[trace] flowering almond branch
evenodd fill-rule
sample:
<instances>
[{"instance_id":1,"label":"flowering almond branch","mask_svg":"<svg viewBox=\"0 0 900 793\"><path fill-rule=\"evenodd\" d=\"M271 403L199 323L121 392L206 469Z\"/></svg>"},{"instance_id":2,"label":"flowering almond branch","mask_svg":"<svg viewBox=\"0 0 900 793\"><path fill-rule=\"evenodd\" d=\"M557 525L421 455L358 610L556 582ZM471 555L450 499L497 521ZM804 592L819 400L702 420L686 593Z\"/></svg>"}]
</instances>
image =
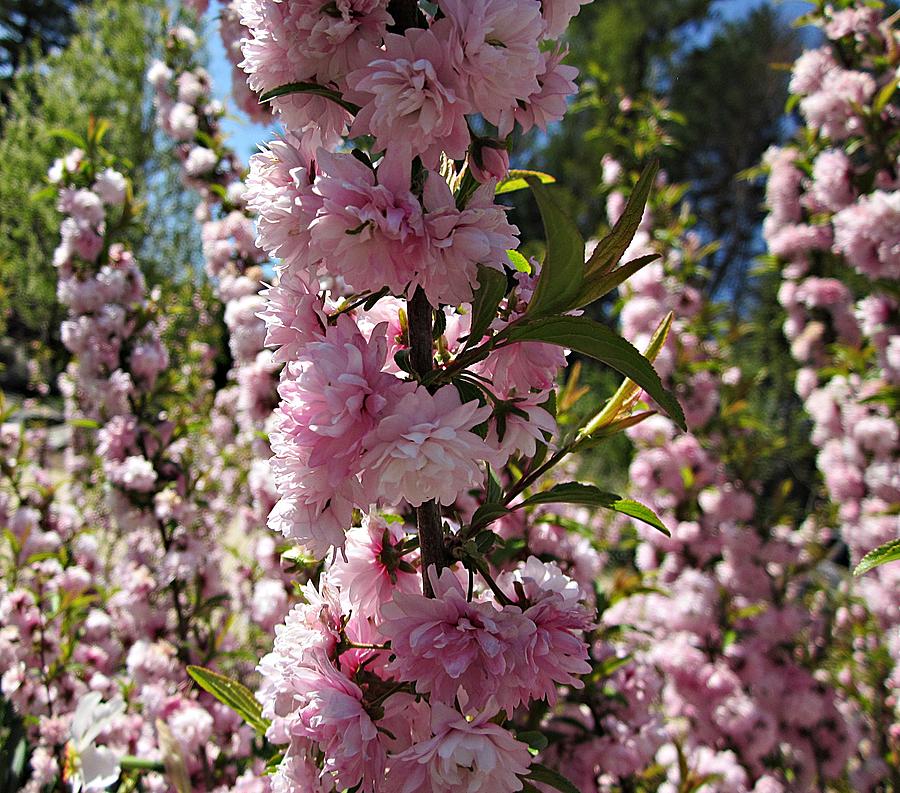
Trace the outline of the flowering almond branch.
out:
<instances>
[{"instance_id":1,"label":"flowering almond branch","mask_svg":"<svg viewBox=\"0 0 900 793\"><path fill-rule=\"evenodd\" d=\"M288 745L274 782L286 790L305 790L310 780L358 791L519 790L533 782L571 788L563 778L531 760L527 744L513 736L515 714L537 700L555 704L561 686L580 687L591 667L585 633L592 625L587 593L555 563L538 561L527 541L513 549L491 527L512 514L566 501L633 514L665 529L648 508L576 482L547 488L541 482L575 445L556 448L556 378L570 348L621 371L683 426L682 410L646 359L629 343L579 312L640 267L616 267L637 228L652 179L651 168L622 221L591 259L574 224L560 211L545 184L553 179L530 172L508 175L512 129L542 128L563 115L575 74L556 41L581 3L528 0L444 0L433 8L405 0L352 0L334 5L261 1L240 4L247 33L242 46L250 87L276 112L287 132L252 160L247 192L260 219L257 243L281 263L263 315L283 370L271 439L275 482L280 496L268 524L325 561L259 667L263 680L259 695L270 741ZM540 264L518 254L518 231L494 196L530 186L545 221L547 253ZM574 573L562 545L549 554ZM612 424L594 421L598 433Z\"/></svg>"}]
</instances>

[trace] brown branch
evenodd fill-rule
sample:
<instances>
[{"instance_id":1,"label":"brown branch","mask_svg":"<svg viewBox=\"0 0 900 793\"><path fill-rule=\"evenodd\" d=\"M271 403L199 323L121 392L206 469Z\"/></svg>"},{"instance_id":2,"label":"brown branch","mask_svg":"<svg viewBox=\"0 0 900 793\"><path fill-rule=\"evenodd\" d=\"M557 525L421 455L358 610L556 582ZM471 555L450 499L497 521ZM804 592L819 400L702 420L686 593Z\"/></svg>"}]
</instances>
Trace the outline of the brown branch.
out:
<instances>
[{"instance_id":1,"label":"brown branch","mask_svg":"<svg viewBox=\"0 0 900 793\"><path fill-rule=\"evenodd\" d=\"M432 308L422 288L418 286L407 306L410 350L410 361L413 372L421 381L431 372L433 365ZM416 510L422 564L423 584L423 593L432 598L434 594L428 574L429 566L434 565L438 574L446 565L446 556L440 510L436 501L427 501Z\"/></svg>"}]
</instances>

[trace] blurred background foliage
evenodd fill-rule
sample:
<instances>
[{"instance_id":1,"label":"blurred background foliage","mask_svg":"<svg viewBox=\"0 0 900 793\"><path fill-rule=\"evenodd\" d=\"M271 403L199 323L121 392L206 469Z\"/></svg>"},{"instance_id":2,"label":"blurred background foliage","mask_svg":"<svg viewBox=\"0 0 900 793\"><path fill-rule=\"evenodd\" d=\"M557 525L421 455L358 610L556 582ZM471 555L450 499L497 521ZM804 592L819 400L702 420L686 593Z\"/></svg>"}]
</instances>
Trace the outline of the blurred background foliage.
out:
<instances>
[{"instance_id":1,"label":"blurred background foliage","mask_svg":"<svg viewBox=\"0 0 900 793\"><path fill-rule=\"evenodd\" d=\"M57 335L62 313L55 296L56 278L51 259L58 240L58 215L49 199L40 197L49 164L73 145L62 136L61 129L86 131L91 117L109 120L110 128L103 145L130 167L137 193L147 203L143 211L144 228L134 241L145 272L154 283L185 274L185 266L196 260L199 243L192 218L193 196L180 185L172 155L153 134L151 101L145 85L145 70L158 48L164 26L163 1L99 0L93 3L4 2L0 14L0 73L3 77L0 116L0 302L0 362L3 366L3 385L9 389L27 388L26 361L39 361L50 384L66 361Z\"/></svg>"}]
</instances>

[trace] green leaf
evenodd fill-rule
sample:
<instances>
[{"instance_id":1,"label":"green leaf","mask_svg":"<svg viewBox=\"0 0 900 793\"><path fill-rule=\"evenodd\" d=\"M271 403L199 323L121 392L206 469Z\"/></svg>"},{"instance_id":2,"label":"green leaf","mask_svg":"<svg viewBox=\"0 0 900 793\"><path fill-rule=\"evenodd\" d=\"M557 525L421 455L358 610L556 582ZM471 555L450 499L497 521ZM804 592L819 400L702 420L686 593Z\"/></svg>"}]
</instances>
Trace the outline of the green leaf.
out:
<instances>
[{"instance_id":1,"label":"green leaf","mask_svg":"<svg viewBox=\"0 0 900 793\"><path fill-rule=\"evenodd\" d=\"M528 177L533 178L544 184L556 183L555 177L548 174L537 171L527 170L514 170L509 171L508 176L499 182L495 191L495 195L499 195L513 192L525 189L529 186Z\"/></svg>"},{"instance_id":2,"label":"green leaf","mask_svg":"<svg viewBox=\"0 0 900 793\"><path fill-rule=\"evenodd\" d=\"M81 136L70 130L62 128L52 128L46 132L49 136L63 140L79 148L87 149L87 144Z\"/></svg>"},{"instance_id":3,"label":"green leaf","mask_svg":"<svg viewBox=\"0 0 900 793\"><path fill-rule=\"evenodd\" d=\"M269 725L269 721L262 716L261 706L251 691L237 681L203 667L191 665L187 667L188 674L199 686L242 717L244 721L258 733L264 735Z\"/></svg>"},{"instance_id":4,"label":"green leaf","mask_svg":"<svg viewBox=\"0 0 900 793\"><path fill-rule=\"evenodd\" d=\"M860 576L881 565L894 561L900 560L900 539L896 539L890 541L866 554L856 567L854 571L854 576Z\"/></svg>"},{"instance_id":5,"label":"green leaf","mask_svg":"<svg viewBox=\"0 0 900 793\"><path fill-rule=\"evenodd\" d=\"M555 485L549 489L536 494L526 499L520 506L530 506L551 503L565 503L592 506L606 507L621 499L618 495L614 493L603 491L592 485L573 482L569 482Z\"/></svg>"},{"instance_id":6,"label":"green leaf","mask_svg":"<svg viewBox=\"0 0 900 793\"><path fill-rule=\"evenodd\" d=\"M293 82L275 88L262 94L259 98L259 103L263 104L275 98L296 93L310 93L327 98L334 102L349 112L354 113L360 110L357 106L344 100L338 92L315 83L305 82Z\"/></svg>"},{"instance_id":7,"label":"green leaf","mask_svg":"<svg viewBox=\"0 0 900 793\"><path fill-rule=\"evenodd\" d=\"M522 254L515 250L508 250L507 254L511 264L517 271L529 274L533 271L530 263Z\"/></svg>"},{"instance_id":8,"label":"green leaf","mask_svg":"<svg viewBox=\"0 0 900 793\"><path fill-rule=\"evenodd\" d=\"M890 101L900 82L900 78L895 77L892 81L886 84L879 92L873 105L873 110L880 114L885 108Z\"/></svg>"},{"instance_id":9,"label":"green leaf","mask_svg":"<svg viewBox=\"0 0 900 793\"><path fill-rule=\"evenodd\" d=\"M544 750L548 745L548 739L542 732L534 730L532 731L525 731L517 733L516 739L526 744L533 749L540 751Z\"/></svg>"},{"instance_id":10,"label":"green leaf","mask_svg":"<svg viewBox=\"0 0 900 793\"><path fill-rule=\"evenodd\" d=\"M630 261L607 273L600 271L588 274L585 279L580 293L570 308L578 308L586 306L610 292L634 274L650 263L661 257L659 254L649 254Z\"/></svg>"},{"instance_id":11,"label":"green leaf","mask_svg":"<svg viewBox=\"0 0 900 793\"><path fill-rule=\"evenodd\" d=\"M56 185L49 185L31 194L30 199L35 202L43 201L55 197L58 189Z\"/></svg>"},{"instance_id":12,"label":"green leaf","mask_svg":"<svg viewBox=\"0 0 900 793\"><path fill-rule=\"evenodd\" d=\"M483 505L477 509L473 515L471 523L471 527L480 527L488 524L512 511L513 509L498 503L489 503Z\"/></svg>"},{"instance_id":13,"label":"green leaf","mask_svg":"<svg viewBox=\"0 0 900 793\"><path fill-rule=\"evenodd\" d=\"M530 772L526 779L534 782L538 782L552 787L562 793L580 793L573 783L558 772L541 764L532 764Z\"/></svg>"},{"instance_id":14,"label":"green leaf","mask_svg":"<svg viewBox=\"0 0 900 793\"><path fill-rule=\"evenodd\" d=\"M487 472L486 503L492 503L499 502L502 496L502 487L497 477L489 465L487 465Z\"/></svg>"},{"instance_id":15,"label":"green leaf","mask_svg":"<svg viewBox=\"0 0 900 793\"><path fill-rule=\"evenodd\" d=\"M586 317L561 316L536 319L529 322L516 322L499 336L511 342L535 341L553 344L571 349L605 363L632 380L651 396L681 428L686 430L684 414L676 398L664 386L649 361L628 342L603 325Z\"/></svg>"},{"instance_id":16,"label":"green leaf","mask_svg":"<svg viewBox=\"0 0 900 793\"><path fill-rule=\"evenodd\" d=\"M567 310L580 292L584 271L584 242L575 224L558 206L542 183L536 178L528 177L528 182L535 196L544 225L547 249L536 288L526 313L535 316Z\"/></svg>"},{"instance_id":17,"label":"green leaf","mask_svg":"<svg viewBox=\"0 0 900 793\"><path fill-rule=\"evenodd\" d=\"M500 302L506 293L507 281L504 273L490 267L479 265L478 270L478 277L479 287L475 292L473 299L471 329L467 340L464 349L480 342L488 330L495 317Z\"/></svg>"},{"instance_id":18,"label":"green leaf","mask_svg":"<svg viewBox=\"0 0 900 793\"><path fill-rule=\"evenodd\" d=\"M618 656L612 655L599 664L595 671L592 674L592 678L596 678L597 680L606 678L610 676L619 669L630 663L633 659L632 655Z\"/></svg>"},{"instance_id":19,"label":"green leaf","mask_svg":"<svg viewBox=\"0 0 900 793\"><path fill-rule=\"evenodd\" d=\"M666 536L671 536L670 532L660 519L649 507L636 501L628 499L621 499L616 502L608 506L609 509L628 516L645 523L658 530Z\"/></svg>"},{"instance_id":20,"label":"green leaf","mask_svg":"<svg viewBox=\"0 0 900 793\"><path fill-rule=\"evenodd\" d=\"M76 418L74 419L70 419L67 423L72 427L84 429L99 429L101 425L98 421L86 418Z\"/></svg>"},{"instance_id":21,"label":"green leaf","mask_svg":"<svg viewBox=\"0 0 900 793\"><path fill-rule=\"evenodd\" d=\"M564 503L599 507L620 513L641 521L657 529L667 536L671 536L669 531L654 512L648 507L636 501L622 498L616 494L601 490L595 486L574 482L570 482L556 485L525 500L520 506L530 506L549 503Z\"/></svg>"},{"instance_id":22,"label":"green leaf","mask_svg":"<svg viewBox=\"0 0 900 793\"><path fill-rule=\"evenodd\" d=\"M638 228L658 170L658 162L654 161L645 168L630 196L622 215L616 223L608 236L602 239L597 245L587 262L585 270L587 275L598 273L607 274L620 259L631 243Z\"/></svg>"}]
</instances>

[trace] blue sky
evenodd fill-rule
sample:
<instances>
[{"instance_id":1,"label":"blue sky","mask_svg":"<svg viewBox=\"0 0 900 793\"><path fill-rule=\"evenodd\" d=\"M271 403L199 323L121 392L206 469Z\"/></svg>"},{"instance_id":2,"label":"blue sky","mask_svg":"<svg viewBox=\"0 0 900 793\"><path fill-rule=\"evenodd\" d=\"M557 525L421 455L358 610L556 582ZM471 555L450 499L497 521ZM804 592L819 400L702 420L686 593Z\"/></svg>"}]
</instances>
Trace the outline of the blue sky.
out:
<instances>
[{"instance_id":1,"label":"blue sky","mask_svg":"<svg viewBox=\"0 0 900 793\"><path fill-rule=\"evenodd\" d=\"M218 24L211 11L207 26L207 48L209 69L213 78L214 92L217 98L227 103L230 115L222 124L232 146L244 162L256 151L259 143L271 138L271 128L250 123L235 107L229 96L231 81L231 66L226 57L218 32ZM772 3L768 0L718 0L713 6L716 13L722 18L728 20L739 19L756 7L769 2L779 8L787 18L792 19L809 9L810 3L799 0L784 0ZM701 31L698 35L702 37L712 32L713 24L705 31Z\"/></svg>"}]
</instances>

